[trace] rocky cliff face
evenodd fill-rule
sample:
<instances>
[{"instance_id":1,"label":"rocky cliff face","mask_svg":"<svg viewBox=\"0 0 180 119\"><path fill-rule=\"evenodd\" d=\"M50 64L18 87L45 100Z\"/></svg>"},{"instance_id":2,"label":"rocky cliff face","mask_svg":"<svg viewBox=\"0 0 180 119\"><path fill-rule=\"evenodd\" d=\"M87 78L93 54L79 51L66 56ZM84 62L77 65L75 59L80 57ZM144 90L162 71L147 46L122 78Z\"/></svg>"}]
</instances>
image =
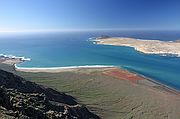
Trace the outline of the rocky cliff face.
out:
<instances>
[{"instance_id":1,"label":"rocky cliff face","mask_svg":"<svg viewBox=\"0 0 180 119\"><path fill-rule=\"evenodd\" d=\"M73 97L56 91L50 88L47 88L37 84L27 81L20 77L8 72L0 70L0 118L9 119L15 118L26 119L99 119L99 117L92 113L88 111L88 109L84 106L77 104L77 103Z\"/></svg>"}]
</instances>

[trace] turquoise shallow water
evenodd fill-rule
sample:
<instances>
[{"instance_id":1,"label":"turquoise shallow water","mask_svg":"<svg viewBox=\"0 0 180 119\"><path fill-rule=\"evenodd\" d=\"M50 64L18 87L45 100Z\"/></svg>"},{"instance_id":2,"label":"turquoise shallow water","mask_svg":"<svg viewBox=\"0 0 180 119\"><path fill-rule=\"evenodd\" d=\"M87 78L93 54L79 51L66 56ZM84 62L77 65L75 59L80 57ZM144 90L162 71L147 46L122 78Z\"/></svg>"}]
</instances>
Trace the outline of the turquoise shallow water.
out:
<instances>
[{"instance_id":1,"label":"turquoise shallow water","mask_svg":"<svg viewBox=\"0 0 180 119\"><path fill-rule=\"evenodd\" d=\"M112 46L100 45L96 45L89 41L88 42L88 38L98 36L103 34L112 36L131 37L149 39L172 40L180 39L180 33L175 31L171 32L165 31L133 31L129 32L121 31L110 31L102 32L104 31L98 32L80 32L42 33L22 34L0 35L0 53L6 54L10 54L18 56L23 56L31 58L33 60L22 63L17 66L22 67L58 67L73 66L96 65L113 65L117 66L122 67L129 70L134 71L143 75L154 79L160 82L177 89L180 90L180 58L174 57L166 57L155 55L148 55L140 53L136 51L132 48L126 47Z\"/></svg>"}]
</instances>

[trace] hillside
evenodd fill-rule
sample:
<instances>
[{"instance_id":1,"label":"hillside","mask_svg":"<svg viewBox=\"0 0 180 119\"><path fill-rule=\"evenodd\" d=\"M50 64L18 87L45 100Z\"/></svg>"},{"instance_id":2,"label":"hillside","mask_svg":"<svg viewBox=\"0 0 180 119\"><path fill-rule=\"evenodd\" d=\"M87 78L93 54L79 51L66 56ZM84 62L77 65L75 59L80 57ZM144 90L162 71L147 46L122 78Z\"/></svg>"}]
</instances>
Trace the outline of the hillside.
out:
<instances>
[{"instance_id":1,"label":"hillside","mask_svg":"<svg viewBox=\"0 0 180 119\"><path fill-rule=\"evenodd\" d=\"M41 85L38 85L29 81L27 81L20 77L11 73L1 70L0 71L0 118L3 119L7 119L7 118L11 119L15 118L32 119L65 119L63 118L70 119L99 119L99 117L89 111L88 110L85 106L79 105L73 97L64 93L58 92L57 91L50 88L47 88Z\"/></svg>"}]
</instances>

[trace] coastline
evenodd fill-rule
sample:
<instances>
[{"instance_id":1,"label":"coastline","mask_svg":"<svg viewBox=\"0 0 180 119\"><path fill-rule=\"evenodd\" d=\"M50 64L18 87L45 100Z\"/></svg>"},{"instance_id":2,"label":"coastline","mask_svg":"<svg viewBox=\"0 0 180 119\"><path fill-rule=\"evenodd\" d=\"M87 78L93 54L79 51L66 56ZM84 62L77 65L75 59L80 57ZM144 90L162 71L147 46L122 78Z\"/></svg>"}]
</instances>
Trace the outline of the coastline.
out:
<instances>
[{"instance_id":1,"label":"coastline","mask_svg":"<svg viewBox=\"0 0 180 119\"><path fill-rule=\"evenodd\" d=\"M167 89L165 90L175 94L179 95L180 94L180 90L174 88L160 82L148 77L143 75L136 72L131 71L127 70L128 71L136 74L144 78L144 79L149 81L153 83L159 85L157 86L162 86L159 88Z\"/></svg>"},{"instance_id":2,"label":"coastline","mask_svg":"<svg viewBox=\"0 0 180 119\"><path fill-rule=\"evenodd\" d=\"M156 86L153 86L153 88L157 88L162 89L165 91L178 95L180 94L180 90L177 89L169 86L165 84L155 80L156 79L153 79L149 77L143 75L139 73L126 69L121 67L122 68L118 67L114 67L113 71L114 69L117 70L122 71L126 71L128 74L129 75L133 74L137 76L135 77L139 77L141 79L138 79L136 83L139 84L146 85L147 86L150 84L148 83L143 83L140 81L145 80L152 83L152 84ZM152 89L152 86L150 86L151 87Z\"/></svg>"},{"instance_id":3,"label":"coastline","mask_svg":"<svg viewBox=\"0 0 180 119\"><path fill-rule=\"evenodd\" d=\"M105 69L110 68L115 68L115 66L98 65L90 65L78 66L74 66L60 67L55 67L41 68L35 67L29 68L23 67L19 67L15 64L14 63L14 67L16 71L29 72L42 72L55 73L67 71L74 71L80 69L102 69L107 68Z\"/></svg>"},{"instance_id":4,"label":"coastline","mask_svg":"<svg viewBox=\"0 0 180 119\"><path fill-rule=\"evenodd\" d=\"M15 71L24 72L37 73L41 72L48 73L52 73L69 72L83 70L87 71L86 70L103 71L108 71L117 70L121 72L126 71L128 75L133 74L137 77L143 78L143 80L146 80L156 85L157 86L153 86L157 88L163 89L163 91L167 91L177 95L179 95L180 91L179 90L162 83L155 80L151 78L145 76L136 72L128 70L128 69L121 67L114 66L110 65L92 65L76 66L59 67L52 67L42 68L34 67L30 68L24 67L18 67L17 64L27 61L19 58L7 58L5 62L0 62L6 64L11 65L13 66ZM141 84L141 80L140 82L138 79L137 84ZM143 83L142 85L147 85Z\"/></svg>"},{"instance_id":5,"label":"coastline","mask_svg":"<svg viewBox=\"0 0 180 119\"><path fill-rule=\"evenodd\" d=\"M180 91L174 88L162 83L155 80L151 78L145 76L136 72L131 71L117 67L113 66L77 66L73 67L59 67L43 68L18 68L16 67L15 69L16 71L25 72L37 73L41 72L46 73L54 73L65 72L69 72L81 70L90 70L90 69L94 70L107 71L117 69L115 70L123 71L127 71L128 73L132 73L136 75L138 76L136 77L142 77L144 81L145 80L150 81L150 82L156 84L154 85L158 85L156 87L162 88L169 92L170 92L177 95L180 93ZM142 84L138 82L137 82L137 84Z\"/></svg>"},{"instance_id":6,"label":"coastline","mask_svg":"<svg viewBox=\"0 0 180 119\"><path fill-rule=\"evenodd\" d=\"M146 80L156 85L156 86L153 87L155 88L160 88L165 90L166 91L170 92L174 94L179 95L180 91L179 90L162 83L157 81L156 80L143 75L133 71L127 70L127 69L114 66L98 65L94 65L88 66L90 65L81 66L77 66L61 67L57 67L41 68L29 68L21 67L17 67L15 63L14 68L16 71L25 72L37 73L41 72L46 73L52 73L69 72L81 70L87 70L106 71L115 70L113 69L121 71L127 71L127 73L131 73L137 76L138 77L140 77L144 79L142 80ZM137 84L142 84L138 82L137 82Z\"/></svg>"}]
</instances>

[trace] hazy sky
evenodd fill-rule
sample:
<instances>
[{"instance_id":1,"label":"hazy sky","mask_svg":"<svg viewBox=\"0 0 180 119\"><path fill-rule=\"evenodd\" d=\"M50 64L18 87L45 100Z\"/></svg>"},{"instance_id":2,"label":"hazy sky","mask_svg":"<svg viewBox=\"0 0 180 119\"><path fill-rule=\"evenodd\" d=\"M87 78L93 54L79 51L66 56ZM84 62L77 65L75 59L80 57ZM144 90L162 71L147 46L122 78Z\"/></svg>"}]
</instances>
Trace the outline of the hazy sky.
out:
<instances>
[{"instance_id":1,"label":"hazy sky","mask_svg":"<svg viewBox=\"0 0 180 119\"><path fill-rule=\"evenodd\" d=\"M0 0L0 31L7 30L23 30L46 29L180 29L180 0Z\"/></svg>"}]
</instances>

